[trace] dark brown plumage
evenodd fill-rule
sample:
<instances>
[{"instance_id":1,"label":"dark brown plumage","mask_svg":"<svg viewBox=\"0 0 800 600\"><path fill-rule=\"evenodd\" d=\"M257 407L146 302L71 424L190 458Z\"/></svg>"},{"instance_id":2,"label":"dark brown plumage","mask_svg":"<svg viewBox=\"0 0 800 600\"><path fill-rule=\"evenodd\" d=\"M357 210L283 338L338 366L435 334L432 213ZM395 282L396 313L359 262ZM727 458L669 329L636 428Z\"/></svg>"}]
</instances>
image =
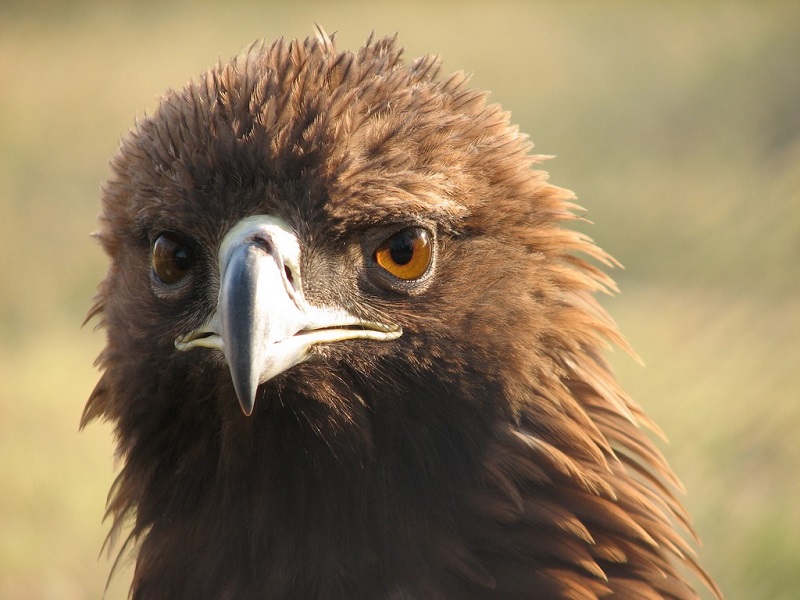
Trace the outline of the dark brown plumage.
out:
<instances>
[{"instance_id":1,"label":"dark brown plumage","mask_svg":"<svg viewBox=\"0 0 800 600\"><path fill-rule=\"evenodd\" d=\"M111 491L108 510L114 521L110 541L131 522L127 547L137 547L133 598L456 598L693 598L683 573L694 570L712 589L680 531L692 533L687 515L672 491L680 485L640 426L653 426L619 387L600 353L610 343L626 347L614 324L592 296L614 283L581 255L608 265L613 261L583 236L561 225L575 219L572 193L549 184L526 140L483 92L467 89L464 74L439 78L437 60L426 56L405 66L392 39L372 41L356 53L342 52L322 33L317 38L256 47L164 98L155 114L142 120L122 143L104 192L100 239L112 262L91 315L99 316L109 341L98 362L104 372L84 411L83 424L100 417L115 424L123 467Z\"/></svg>"}]
</instances>

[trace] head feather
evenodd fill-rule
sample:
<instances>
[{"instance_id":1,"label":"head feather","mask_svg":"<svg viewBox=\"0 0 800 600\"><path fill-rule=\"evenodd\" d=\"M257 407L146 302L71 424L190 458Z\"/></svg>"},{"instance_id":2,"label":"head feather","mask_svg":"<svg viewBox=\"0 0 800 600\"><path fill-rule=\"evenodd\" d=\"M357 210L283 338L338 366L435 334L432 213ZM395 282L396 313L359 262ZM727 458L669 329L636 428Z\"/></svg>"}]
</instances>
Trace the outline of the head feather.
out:
<instances>
[{"instance_id":1,"label":"head feather","mask_svg":"<svg viewBox=\"0 0 800 600\"><path fill-rule=\"evenodd\" d=\"M691 568L714 590L679 531L693 535L687 515L676 496L680 484L644 429L658 430L617 383L601 352L612 345L633 352L594 294L617 289L603 269L618 263L569 225L582 218L572 193L549 183L529 140L483 92L470 89L462 72L441 79L439 59L425 56L406 65L394 38L371 39L357 52L338 51L335 39L318 27L315 38L252 45L243 55L215 67L179 91L167 91L155 113L136 124L112 162L113 178L104 186L100 241L113 262L91 312L108 332L108 345L97 361L105 372L86 405L81 425L100 417L114 422L124 465L109 497L113 541L129 518L133 524L128 542L141 544L134 588L140 595L208 590L234 597L270 589L276 597L522 597L534 590L542 597L695 597L681 570ZM365 314L391 315L405 333L392 345L362 348L354 344L319 349L319 363L299 365L264 387L251 420L238 413L224 366L212 358L174 351L174 338L208 318L219 285L215 254L224 233L245 216L277 214L294 228L307 249L307 262L353 285L326 298L350 302ZM422 293L405 296L366 293L359 285L360 235L388 223L425 224L438 231L436 273ZM177 303L154 297L150 283L150 245L159 231L179 231L191 238L207 267L192 297Z\"/></svg>"}]
</instances>

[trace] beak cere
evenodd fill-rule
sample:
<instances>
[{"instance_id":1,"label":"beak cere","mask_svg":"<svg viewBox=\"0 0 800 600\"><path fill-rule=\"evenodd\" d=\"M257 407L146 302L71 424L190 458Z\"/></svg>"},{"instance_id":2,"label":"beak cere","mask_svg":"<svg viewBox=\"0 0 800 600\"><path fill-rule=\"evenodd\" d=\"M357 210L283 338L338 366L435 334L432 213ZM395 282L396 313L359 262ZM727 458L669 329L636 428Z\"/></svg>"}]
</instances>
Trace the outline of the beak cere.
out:
<instances>
[{"instance_id":1,"label":"beak cere","mask_svg":"<svg viewBox=\"0 0 800 600\"><path fill-rule=\"evenodd\" d=\"M350 339L392 340L403 333L398 326L366 321L339 308L312 306L304 299L300 271L301 248L296 235L284 221L272 216L258 215L243 219L232 228L224 238L219 250L220 284L217 311L205 325L176 339L175 344L179 351L201 346L222 352L229 366L234 387L243 411L247 415L252 414L258 385L308 359L314 345Z\"/></svg>"}]
</instances>

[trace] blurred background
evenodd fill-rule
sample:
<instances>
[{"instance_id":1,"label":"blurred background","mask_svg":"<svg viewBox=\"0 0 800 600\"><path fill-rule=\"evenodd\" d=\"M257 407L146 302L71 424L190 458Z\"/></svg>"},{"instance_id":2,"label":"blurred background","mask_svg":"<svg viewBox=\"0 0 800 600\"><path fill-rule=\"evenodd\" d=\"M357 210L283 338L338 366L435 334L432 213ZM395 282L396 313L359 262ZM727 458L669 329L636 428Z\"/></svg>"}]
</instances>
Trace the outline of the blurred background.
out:
<instances>
[{"instance_id":1,"label":"blurred background","mask_svg":"<svg viewBox=\"0 0 800 600\"><path fill-rule=\"evenodd\" d=\"M256 2L30 2L4 0L0 6L0 491L0 598L100 598L112 563L100 550L109 524L101 524L105 497L114 477L113 432L107 424L95 423L78 433L82 407L99 375L91 364L103 344L103 333L81 324L107 262L90 234L96 227L101 182L109 175L108 162L134 118L152 111L164 89L180 86L218 60L232 57L258 38L313 36L314 21L337 35L339 47L357 49L372 30L381 35L398 33L409 59L428 52L442 55L445 72L464 70L473 74L473 86L488 89L536 143L536 152L558 156L546 164L554 183L575 190L594 225L584 229L627 267L614 273L622 294L603 300L646 363L644 368L619 352L611 357L624 385L665 430L671 442L662 447L688 490L686 500L703 542L701 560L730 599L794 599L800 594L800 122L800 2L458 2L412 1L392 3ZM107 590L108 599L125 598L131 570L123 565Z\"/></svg>"}]
</instances>

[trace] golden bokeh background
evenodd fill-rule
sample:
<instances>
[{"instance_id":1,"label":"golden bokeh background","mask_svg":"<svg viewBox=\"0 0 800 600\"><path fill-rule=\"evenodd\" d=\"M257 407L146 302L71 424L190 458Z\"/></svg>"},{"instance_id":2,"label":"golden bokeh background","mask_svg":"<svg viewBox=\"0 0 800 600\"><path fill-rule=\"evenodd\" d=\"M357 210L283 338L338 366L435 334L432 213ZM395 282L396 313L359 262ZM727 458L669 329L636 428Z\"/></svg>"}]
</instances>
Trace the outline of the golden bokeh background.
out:
<instances>
[{"instance_id":1,"label":"golden bokeh background","mask_svg":"<svg viewBox=\"0 0 800 600\"><path fill-rule=\"evenodd\" d=\"M0 514L0 598L100 598L112 560L98 556L108 524L101 524L105 497L114 476L113 431L97 423L78 433L79 415L98 375L92 364L103 343L103 332L80 326L107 261L89 234L96 228L100 184L109 174L108 161L135 117L152 111L165 88L178 87L218 60L235 55L257 38L312 36L315 21L337 36L339 47L357 49L372 30L381 35L397 33L409 59L428 52L442 55L445 71L464 70L473 74L473 86L489 89L544 154L558 155L546 165L555 183L575 190L594 224L585 230L627 267L614 273L623 293L604 301L647 365L643 367L618 352L611 357L623 383L667 433L671 444L662 446L688 489L686 500L703 541L701 559L730 599L794 599L800 594L800 115L800 2L637 2L633 0L542 2L261 2L90 2L5 0L0 7ZM108 588L108 599L125 598L130 571L124 564Z\"/></svg>"}]
</instances>

